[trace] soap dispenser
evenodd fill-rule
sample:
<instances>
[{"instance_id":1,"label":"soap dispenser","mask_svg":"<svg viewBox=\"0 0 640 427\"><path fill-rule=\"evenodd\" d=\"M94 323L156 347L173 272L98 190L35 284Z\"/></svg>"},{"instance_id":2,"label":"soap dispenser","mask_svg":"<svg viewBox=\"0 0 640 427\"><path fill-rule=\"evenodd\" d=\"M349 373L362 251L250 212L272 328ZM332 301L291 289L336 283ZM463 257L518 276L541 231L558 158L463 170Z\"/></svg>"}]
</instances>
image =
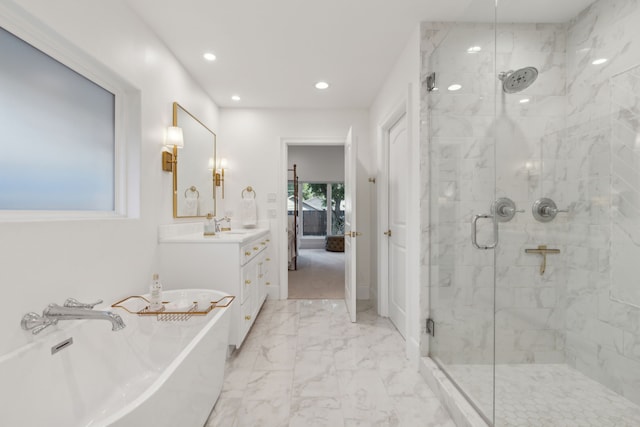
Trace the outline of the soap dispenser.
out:
<instances>
[{"instance_id":1,"label":"soap dispenser","mask_svg":"<svg viewBox=\"0 0 640 427\"><path fill-rule=\"evenodd\" d=\"M215 219L212 213L210 211L207 215L204 225L204 235L207 236L213 236L216 234L215 231Z\"/></svg>"},{"instance_id":2,"label":"soap dispenser","mask_svg":"<svg viewBox=\"0 0 640 427\"><path fill-rule=\"evenodd\" d=\"M149 311L161 311L165 308L162 303L162 285L159 279L159 275L157 273L153 275L152 280L150 287Z\"/></svg>"}]
</instances>

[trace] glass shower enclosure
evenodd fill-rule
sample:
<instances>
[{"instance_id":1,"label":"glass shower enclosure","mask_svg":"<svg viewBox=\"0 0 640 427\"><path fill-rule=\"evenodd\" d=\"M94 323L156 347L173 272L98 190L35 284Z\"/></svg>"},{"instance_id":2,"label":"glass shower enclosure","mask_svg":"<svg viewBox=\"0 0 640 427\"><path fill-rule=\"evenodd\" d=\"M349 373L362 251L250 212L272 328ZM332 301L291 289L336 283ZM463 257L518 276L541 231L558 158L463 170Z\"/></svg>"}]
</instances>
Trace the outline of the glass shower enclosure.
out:
<instances>
[{"instance_id":1,"label":"glass shower enclosure","mask_svg":"<svg viewBox=\"0 0 640 427\"><path fill-rule=\"evenodd\" d=\"M489 424L499 426L640 425L640 143L640 2L624 0L568 1L554 9L544 2L473 0L454 22L422 23L423 114L428 128L422 147L428 153L429 283L429 317L435 322L437 334L429 339L429 354Z\"/></svg>"}]
</instances>

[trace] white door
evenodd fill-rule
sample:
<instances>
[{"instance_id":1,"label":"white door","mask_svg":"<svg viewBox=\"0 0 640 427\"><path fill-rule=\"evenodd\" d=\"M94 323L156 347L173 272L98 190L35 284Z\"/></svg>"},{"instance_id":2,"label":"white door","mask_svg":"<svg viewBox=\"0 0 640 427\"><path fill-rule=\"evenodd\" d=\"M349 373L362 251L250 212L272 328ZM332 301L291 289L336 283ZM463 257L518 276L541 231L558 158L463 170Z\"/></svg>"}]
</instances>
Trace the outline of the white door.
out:
<instances>
[{"instance_id":1,"label":"white door","mask_svg":"<svg viewBox=\"0 0 640 427\"><path fill-rule=\"evenodd\" d=\"M389 155L388 218L389 224L388 235L388 257L389 315L391 320L399 332L405 337L406 329L407 286L406 282L407 276L407 239L408 181L409 148L405 114L389 130Z\"/></svg>"},{"instance_id":2,"label":"white door","mask_svg":"<svg viewBox=\"0 0 640 427\"><path fill-rule=\"evenodd\" d=\"M352 322L356 322L356 249L357 245L356 216L356 153L356 147L353 140L351 127L350 127L345 143L345 172L344 176L345 192L345 223L344 227L345 233L345 302Z\"/></svg>"}]
</instances>

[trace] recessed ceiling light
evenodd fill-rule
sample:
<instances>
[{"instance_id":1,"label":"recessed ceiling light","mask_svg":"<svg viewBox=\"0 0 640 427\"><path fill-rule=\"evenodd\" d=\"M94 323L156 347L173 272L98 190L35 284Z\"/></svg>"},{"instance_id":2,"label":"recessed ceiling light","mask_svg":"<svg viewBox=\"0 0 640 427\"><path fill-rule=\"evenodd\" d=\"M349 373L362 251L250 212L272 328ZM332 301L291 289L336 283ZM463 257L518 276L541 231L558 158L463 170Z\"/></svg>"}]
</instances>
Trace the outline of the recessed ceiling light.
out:
<instances>
[{"instance_id":1,"label":"recessed ceiling light","mask_svg":"<svg viewBox=\"0 0 640 427\"><path fill-rule=\"evenodd\" d=\"M594 65L600 65L605 63L609 60L605 58L600 58L595 60L591 63Z\"/></svg>"},{"instance_id":2,"label":"recessed ceiling light","mask_svg":"<svg viewBox=\"0 0 640 427\"><path fill-rule=\"evenodd\" d=\"M208 60L209 61L214 61L216 60L216 56L212 53L208 52L203 54L204 59Z\"/></svg>"},{"instance_id":3,"label":"recessed ceiling light","mask_svg":"<svg viewBox=\"0 0 640 427\"><path fill-rule=\"evenodd\" d=\"M472 46L467 49L468 54L469 53L476 53L481 51L483 49L479 46Z\"/></svg>"},{"instance_id":4,"label":"recessed ceiling light","mask_svg":"<svg viewBox=\"0 0 640 427\"><path fill-rule=\"evenodd\" d=\"M230 98L234 101L236 101L236 102L241 100L240 96L236 95L234 95Z\"/></svg>"},{"instance_id":5,"label":"recessed ceiling light","mask_svg":"<svg viewBox=\"0 0 640 427\"><path fill-rule=\"evenodd\" d=\"M530 99L528 98L522 98L524 99L520 99L519 102L522 104L529 103L530 101Z\"/></svg>"},{"instance_id":6,"label":"recessed ceiling light","mask_svg":"<svg viewBox=\"0 0 640 427\"><path fill-rule=\"evenodd\" d=\"M450 91L457 91L461 89L463 87L459 84L453 84L448 87L449 92Z\"/></svg>"},{"instance_id":7,"label":"recessed ceiling light","mask_svg":"<svg viewBox=\"0 0 640 427\"><path fill-rule=\"evenodd\" d=\"M327 89L329 86L328 82L320 81L315 84L316 89L323 90Z\"/></svg>"}]
</instances>

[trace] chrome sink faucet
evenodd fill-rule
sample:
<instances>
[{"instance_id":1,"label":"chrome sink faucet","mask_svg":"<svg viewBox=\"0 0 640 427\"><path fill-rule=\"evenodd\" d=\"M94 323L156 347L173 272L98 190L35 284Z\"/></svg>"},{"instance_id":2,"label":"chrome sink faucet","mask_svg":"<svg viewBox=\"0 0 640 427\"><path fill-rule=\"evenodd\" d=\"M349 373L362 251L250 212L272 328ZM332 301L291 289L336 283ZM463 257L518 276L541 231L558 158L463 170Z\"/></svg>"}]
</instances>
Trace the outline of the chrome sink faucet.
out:
<instances>
[{"instance_id":1,"label":"chrome sink faucet","mask_svg":"<svg viewBox=\"0 0 640 427\"><path fill-rule=\"evenodd\" d=\"M60 320L91 319L101 319L110 321L112 325L112 331L116 331L125 328L124 320L118 314L108 311L92 310L95 305L102 303L101 300L94 303L84 304L72 298L65 300L64 307L57 304L50 304L43 311L41 316L33 312L28 313L22 318L21 325L24 330L31 330L34 335L39 333L48 327L56 324Z\"/></svg>"}]
</instances>

